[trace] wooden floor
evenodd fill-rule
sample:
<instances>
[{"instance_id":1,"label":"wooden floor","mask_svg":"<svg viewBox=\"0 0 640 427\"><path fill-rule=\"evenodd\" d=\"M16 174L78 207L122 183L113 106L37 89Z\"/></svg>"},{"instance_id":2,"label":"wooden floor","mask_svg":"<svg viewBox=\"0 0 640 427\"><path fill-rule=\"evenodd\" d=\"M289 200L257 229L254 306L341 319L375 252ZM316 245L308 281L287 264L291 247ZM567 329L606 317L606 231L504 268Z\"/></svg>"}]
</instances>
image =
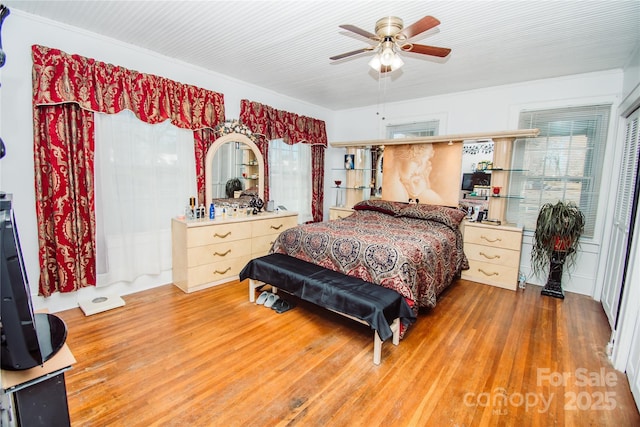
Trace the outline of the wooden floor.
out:
<instances>
[{"instance_id":1,"label":"wooden floor","mask_svg":"<svg viewBox=\"0 0 640 427\"><path fill-rule=\"evenodd\" d=\"M248 283L235 282L188 295L170 285L124 297L127 306L85 318L79 308L59 313L69 328L67 343L78 361L66 375L70 415L73 426L269 426L273 425L342 426L639 426L640 418L624 374L612 369L604 352L610 331L600 304L584 296L568 294L564 301L540 296L540 288L534 286L515 292L459 280L444 294L435 309L422 313L397 347L388 342L383 345L381 366L372 365L373 332L366 326L305 303L284 314L248 302Z\"/></svg>"}]
</instances>

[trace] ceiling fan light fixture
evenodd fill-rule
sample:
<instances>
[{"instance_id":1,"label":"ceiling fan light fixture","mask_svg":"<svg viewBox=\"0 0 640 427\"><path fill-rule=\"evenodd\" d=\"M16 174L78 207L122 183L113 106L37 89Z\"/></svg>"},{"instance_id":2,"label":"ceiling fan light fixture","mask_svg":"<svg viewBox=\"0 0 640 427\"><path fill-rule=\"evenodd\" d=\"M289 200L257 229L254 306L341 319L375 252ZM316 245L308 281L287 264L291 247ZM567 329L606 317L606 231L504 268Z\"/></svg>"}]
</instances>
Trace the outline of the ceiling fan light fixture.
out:
<instances>
[{"instance_id":1,"label":"ceiling fan light fixture","mask_svg":"<svg viewBox=\"0 0 640 427\"><path fill-rule=\"evenodd\" d=\"M340 25L339 27L367 38L370 42L374 41L378 44L330 57L331 60L338 60L365 52L374 52L374 56L368 64L375 70L381 73L397 70L403 66L404 62L398 53L402 51L443 58L450 54L451 49L412 43L408 40L441 24L439 20L431 16L426 16L422 18L405 28L402 19L393 16L389 16L376 21L375 34L369 32L353 25Z\"/></svg>"},{"instance_id":2,"label":"ceiling fan light fixture","mask_svg":"<svg viewBox=\"0 0 640 427\"><path fill-rule=\"evenodd\" d=\"M377 71L379 71L381 67L382 64L380 60L380 54L377 54L373 56L373 58L369 61L368 65L373 69Z\"/></svg>"},{"instance_id":3,"label":"ceiling fan light fixture","mask_svg":"<svg viewBox=\"0 0 640 427\"><path fill-rule=\"evenodd\" d=\"M395 54L394 53L394 58L391 64L390 65L391 71L397 70L397 69L401 68L404 64L404 62L400 56L401 55Z\"/></svg>"}]
</instances>

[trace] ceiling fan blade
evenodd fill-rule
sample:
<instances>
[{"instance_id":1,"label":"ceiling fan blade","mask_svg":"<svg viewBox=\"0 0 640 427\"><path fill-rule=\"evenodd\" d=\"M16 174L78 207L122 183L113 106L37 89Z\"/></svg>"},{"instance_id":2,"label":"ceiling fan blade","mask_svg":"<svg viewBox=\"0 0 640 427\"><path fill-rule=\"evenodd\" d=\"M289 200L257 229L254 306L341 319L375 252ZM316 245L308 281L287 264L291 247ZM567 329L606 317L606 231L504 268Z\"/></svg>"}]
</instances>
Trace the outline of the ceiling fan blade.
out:
<instances>
[{"instance_id":1,"label":"ceiling fan blade","mask_svg":"<svg viewBox=\"0 0 640 427\"><path fill-rule=\"evenodd\" d=\"M369 46L371 47L363 47L362 49L354 50L350 51L352 52L347 52L339 55L333 56L329 59L333 60L340 59L348 57L346 56L356 55L363 52L367 52L371 50L373 50L373 46Z\"/></svg>"},{"instance_id":2,"label":"ceiling fan blade","mask_svg":"<svg viewBox=\"0 0 640 427\"><path fill-rule=\"evenodd\" d=\"M419 44L407 44L401 47L403 51L416 53L433 56L442 57L446 57L451 51L451 49L432 46L423 45Z\"/></svg>"},{"instance_id":3,"label":"ceiling fan blade","mask_svg":"<svg viewBox=\"0 0 640 427\"><path fill-rule=\"evenodd\" d=\"M348 24L344 24L346 25L340 25L339 27L352 32L373 40L379 40L378 36L360 28L356 26Z\"/></svg>"},{"instance_id":4,"label":"ceiling fan blade","mask_svg":"<svg viewBox=\"0 0 640 427\"><path fill-rule=\"evenodd\" d=\"M403 29L403 31L399 34L401 34L408 39L432 28L440 24L439 20L431 16L426 16L409 26Z\"/></svg>"}]
</instances>

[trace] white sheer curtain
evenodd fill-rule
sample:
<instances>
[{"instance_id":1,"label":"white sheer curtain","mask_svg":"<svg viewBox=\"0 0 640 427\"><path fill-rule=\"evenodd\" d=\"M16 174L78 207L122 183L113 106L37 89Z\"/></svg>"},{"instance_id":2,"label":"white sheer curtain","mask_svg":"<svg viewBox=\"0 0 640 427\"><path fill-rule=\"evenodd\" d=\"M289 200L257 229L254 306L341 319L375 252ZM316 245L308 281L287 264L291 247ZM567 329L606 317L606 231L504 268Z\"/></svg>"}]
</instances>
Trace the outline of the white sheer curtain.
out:
<instances>
[{"instance_id":1,"label":"white sheer curtain","mask_svg":"<svg viewBox=\"0 0 640 427\"><path fill-rule=\"evenodd\" d=\"M312 187L311 147L307 144L299 143L290 146L279 139L269 141L269 184L270 198L274 201L276 206L283 205L289 210L298 212L298 221L302 223L313 220L311 209Z\"/></svg>"},{"instance_id":2,"label":"white sheer curtain","mask_svg":"<svg viewBox=\"0 0 640 427\"><path fill-rule=\"evenodd\" d=\"M193 131L176 128L169 121L159 124L151 125L138 120L131 111L126 110L118 114L95 114L95 172L97 239L97 286L104 286L121 281L130 282L143 275L154 275L171 268L171 218L183 213L190 197L196 195L195 161Z\"/></svg>"}]
</instances>

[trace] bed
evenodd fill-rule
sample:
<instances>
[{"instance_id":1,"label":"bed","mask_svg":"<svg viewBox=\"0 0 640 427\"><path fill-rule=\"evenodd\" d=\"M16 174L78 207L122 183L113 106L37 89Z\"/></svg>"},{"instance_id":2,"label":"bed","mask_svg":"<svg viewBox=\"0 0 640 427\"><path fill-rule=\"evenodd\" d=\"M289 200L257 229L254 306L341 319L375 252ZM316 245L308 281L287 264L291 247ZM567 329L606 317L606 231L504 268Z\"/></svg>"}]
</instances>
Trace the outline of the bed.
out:
<instances>
[{"instance_id":1,"label":"bed","mask_svg":"<svg viewBox=\"0 0 640 427\"><path fill-rule=\"evenodd\" d=\"M287 230L280 234L272 246L271 253L282 253L336 271L394 290L404 297L417 317L420 308L434 307L439 294L447 288L463 269L468 269L468 262L463 251L463 243L459 225L466 213L461 210L442 206L409 204L382 200L370 200L357 203L351 216L342 219L318 223L304 224Z\"/></svg>"}]
</instances>

